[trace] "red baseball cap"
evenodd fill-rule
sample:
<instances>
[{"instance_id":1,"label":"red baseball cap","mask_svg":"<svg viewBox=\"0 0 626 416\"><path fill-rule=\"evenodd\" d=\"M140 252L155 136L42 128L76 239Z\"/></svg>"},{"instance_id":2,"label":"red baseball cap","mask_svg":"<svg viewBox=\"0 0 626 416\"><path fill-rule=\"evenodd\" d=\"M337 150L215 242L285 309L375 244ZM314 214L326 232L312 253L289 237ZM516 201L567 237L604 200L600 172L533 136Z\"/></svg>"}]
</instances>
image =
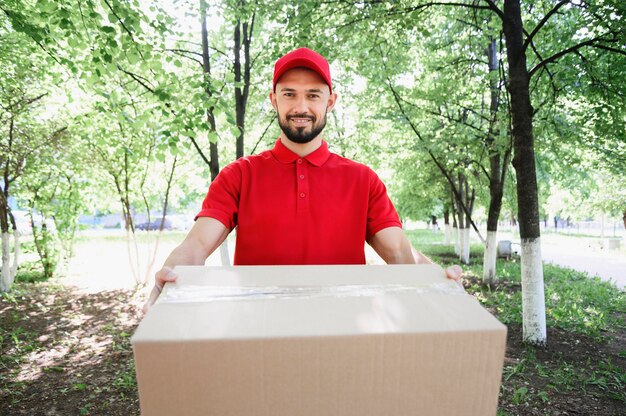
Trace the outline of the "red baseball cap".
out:
<instances>
[{"instance_id":1,"label":"red baseball cap","mask_svg":"<svg viewBox=\"0 0 626 416\"><path fill-rule=\"evenodd\" d=\"M280 77L288 70L298 67L302 67L310 69L319 74L328 85L332 95L332 85L329 65L326 59L318 53L310 49L304 47L295 50L285 55L276 61L274 68L273 85L273 90L275 91L276 85Z\"/></svg>"}]
</instances>

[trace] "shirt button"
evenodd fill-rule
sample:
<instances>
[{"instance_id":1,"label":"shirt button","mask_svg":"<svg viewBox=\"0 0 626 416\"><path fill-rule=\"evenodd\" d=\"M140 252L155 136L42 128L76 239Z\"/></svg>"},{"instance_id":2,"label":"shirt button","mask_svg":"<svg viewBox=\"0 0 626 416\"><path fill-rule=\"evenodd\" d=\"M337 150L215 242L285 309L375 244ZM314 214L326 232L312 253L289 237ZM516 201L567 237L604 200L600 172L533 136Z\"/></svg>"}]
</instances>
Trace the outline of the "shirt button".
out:
<instances>
[{"instance_id":1,"label":"shirt button","mask_svg":"<svg viewBox=\"0 0 626 416\"><path fill-rule=\"evenodd\" d=\"M298 159L297 162L298 164L302 164L303 163L303 159Z\"/></svg>"},{"instance_id":2,"label":"shirt button","mask_svg":"<svg viewBox=\"0 0 626 416\"><path fill-rule=\"evenodd\" d=\"M305 177L306 176L302 174L300 175L299 176L300 179L304 179Z\"/></svg>"},{"instance_id":3,"label":"shirt button","mask_svg":"<svg viewBox=\"0 0 626 416\"><path fill-rule=\"evenodd\" d=\"M300 193L300 197L303 198L307 195L304 193Z\"/></svg>"}]
</instances>

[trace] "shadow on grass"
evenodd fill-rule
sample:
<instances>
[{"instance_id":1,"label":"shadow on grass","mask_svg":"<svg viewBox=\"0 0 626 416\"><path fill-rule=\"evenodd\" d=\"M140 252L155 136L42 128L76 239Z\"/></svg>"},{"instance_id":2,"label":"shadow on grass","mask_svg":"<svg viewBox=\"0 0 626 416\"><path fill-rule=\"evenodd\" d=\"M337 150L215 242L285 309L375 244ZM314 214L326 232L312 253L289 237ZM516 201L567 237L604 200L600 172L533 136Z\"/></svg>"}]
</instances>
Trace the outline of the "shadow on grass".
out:
<instances>
[{"instance_id":1,"label":"shadow on grass","mask_svg":"<svg viewBox=\"0 0 626 416\"><path fill-rule=\"evenodd\" d=\"M139 410L131 348L129 338L137 324L138 301L132 291L113 291L94 294L79 294L70 289L45 283L16 284L14 291L0 296L0 414L15 415L86 415L90 414L123 415L139 414Z\"/></svg>"}]
</instances>

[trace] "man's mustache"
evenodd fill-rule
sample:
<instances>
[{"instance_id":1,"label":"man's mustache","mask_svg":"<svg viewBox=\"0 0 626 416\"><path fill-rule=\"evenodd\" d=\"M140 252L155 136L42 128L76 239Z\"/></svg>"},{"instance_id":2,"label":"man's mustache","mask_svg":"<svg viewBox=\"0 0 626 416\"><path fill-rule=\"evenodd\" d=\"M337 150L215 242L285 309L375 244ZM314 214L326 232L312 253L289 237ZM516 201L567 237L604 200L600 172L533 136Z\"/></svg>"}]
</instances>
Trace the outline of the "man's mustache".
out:
<instances>
[{"instance_id":1,"label":"man's mustache","mask_svg":"<svg viewBox=\"0 0 626 416\"><path fill-rule=\"evenodd\" d=\"M311 115L305 114L291 114L293 115L288 115L287 118L288 120L294 118L304 118L308 119L312 121L315 121L315 117Z\"/></svg>"}]
</instances>

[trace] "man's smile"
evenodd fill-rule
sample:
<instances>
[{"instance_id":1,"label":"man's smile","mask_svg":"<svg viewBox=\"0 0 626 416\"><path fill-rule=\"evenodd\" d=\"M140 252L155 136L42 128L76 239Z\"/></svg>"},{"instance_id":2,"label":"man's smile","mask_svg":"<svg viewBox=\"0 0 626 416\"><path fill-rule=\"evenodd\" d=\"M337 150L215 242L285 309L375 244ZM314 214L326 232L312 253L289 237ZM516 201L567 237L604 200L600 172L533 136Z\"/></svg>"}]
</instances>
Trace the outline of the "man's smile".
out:
<instances>
[{"instance_id":1,"label":"man's smile","mask_svg":"<svg viewBox=\"0 0 626 416\"><path fill-rule=\"evenodd\" d=\"M305 126L313 122L313 118L311 117L295 117L291 116L293 117L288 117L288 120L296 126Z\"/></svg>"}]
</instances>

